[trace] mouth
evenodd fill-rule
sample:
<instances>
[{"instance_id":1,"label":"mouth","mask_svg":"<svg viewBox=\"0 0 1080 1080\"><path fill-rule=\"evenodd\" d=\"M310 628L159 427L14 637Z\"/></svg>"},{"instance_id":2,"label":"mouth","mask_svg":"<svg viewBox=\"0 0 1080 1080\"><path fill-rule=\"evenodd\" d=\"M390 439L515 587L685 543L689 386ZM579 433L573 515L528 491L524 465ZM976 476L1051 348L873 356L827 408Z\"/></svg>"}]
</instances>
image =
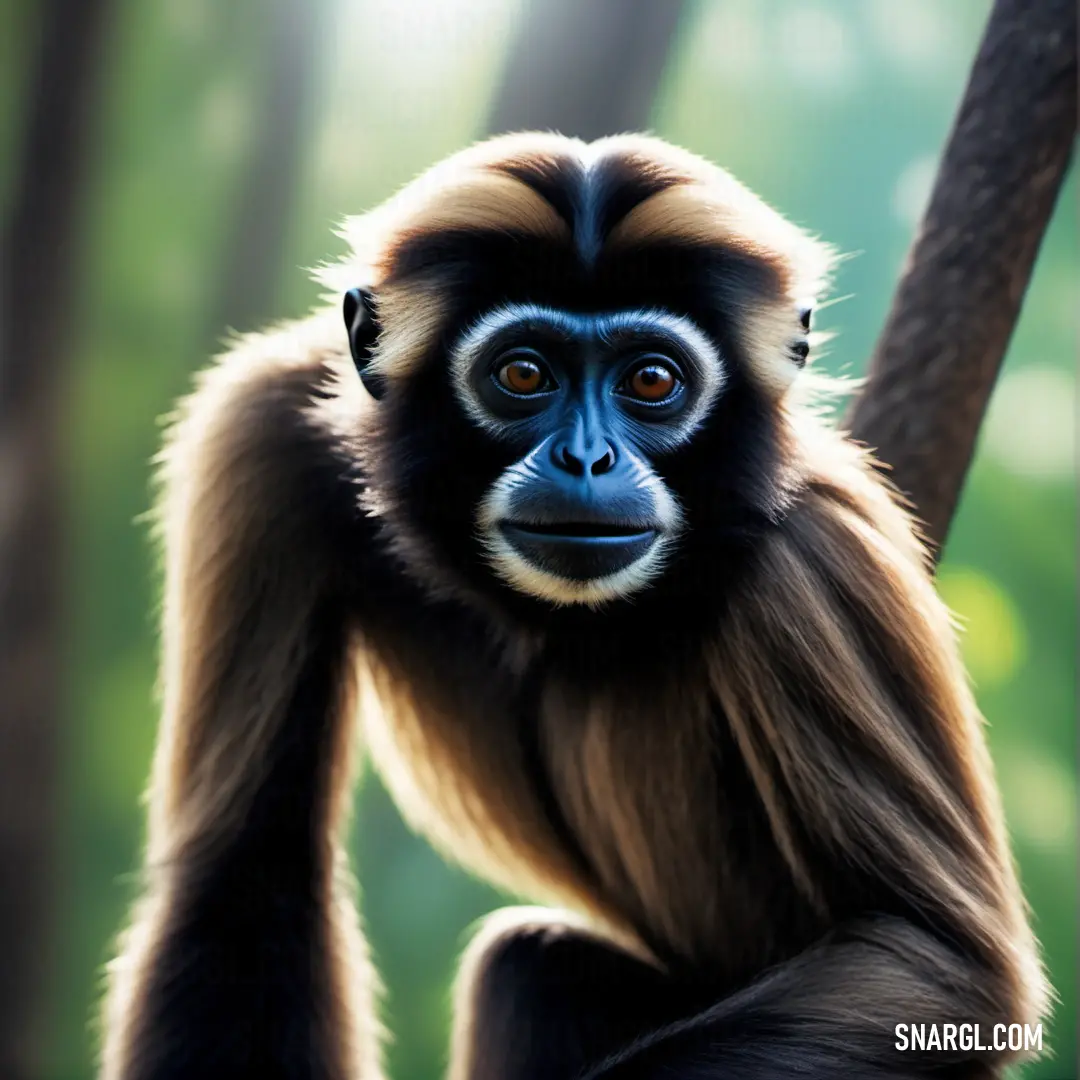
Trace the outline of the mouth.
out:
<instances>
[{"instance_id":1,"label":"mouth","mask_svg":"<svg viewBox=\"0 0 1080 1080\"><path fill-rule=\"evenodd\" d=\"M628 568L648 553L660 536L660 528L646 522L618 523L591 521L567 521L544 523L505 521L500 523L500 531L519 556L538 570L564 579L583 582L602 578Z\"/></svg>"},{"instance_id":2,"label":"mouth","mask_svg":"<svg viewBox=\"0 0 1080 1080\"><path fill-rule=\"evenodd\" d=\"M617 524L598 522L571 521L539 524L507 521L502 523L503 531L552 541L607 542L629 542L645 540L655 536L658 531L655 527L643 524Z\"/></svg>"}]
</instances>

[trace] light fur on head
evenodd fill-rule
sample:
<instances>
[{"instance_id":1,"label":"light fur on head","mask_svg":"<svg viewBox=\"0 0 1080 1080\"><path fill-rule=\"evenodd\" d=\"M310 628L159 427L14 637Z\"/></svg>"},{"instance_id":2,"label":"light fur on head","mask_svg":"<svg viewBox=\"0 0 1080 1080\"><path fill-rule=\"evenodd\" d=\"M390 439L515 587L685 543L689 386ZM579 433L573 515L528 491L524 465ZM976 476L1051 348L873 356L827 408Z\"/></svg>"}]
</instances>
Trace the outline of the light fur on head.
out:
<instances>
[{"instance_id":1,"label":"light fur on head","mask_svg":"<svg viewBox=\"0 0 1080 1080\"><path fill-rule=\"evenodd\" d=\"M338 297L357 284L374 289L382 332L370 366L373 374L402 378L415 370L437 338L445 311L438 298L420 282L387 283L388 261L399 242L421 234L457 229L503 232L571 242L571 229L550 203L526 183L503 169L511 165L546 162L570 155L587 171L605 158L618 154L639 161L643 172L670 177L677 182L640 202L614 228L604 244L609 250L675 240L691 245L719 245L769 266L779 275L781 296L757 301L737 313L735 333L752 375L772 399L782 398L797 378L798 372L787 351L798 330L797 314L800 303L821 297L837 255L832 248L792 223L720 167L695 154L651 136L620 135L587 143L553 134L525 132L502 136L475 144L426 170L383 204L364 215L347 219L340 232L352 251L340 264L319 267L315 277Z\"/></svg>"}]
</instances>

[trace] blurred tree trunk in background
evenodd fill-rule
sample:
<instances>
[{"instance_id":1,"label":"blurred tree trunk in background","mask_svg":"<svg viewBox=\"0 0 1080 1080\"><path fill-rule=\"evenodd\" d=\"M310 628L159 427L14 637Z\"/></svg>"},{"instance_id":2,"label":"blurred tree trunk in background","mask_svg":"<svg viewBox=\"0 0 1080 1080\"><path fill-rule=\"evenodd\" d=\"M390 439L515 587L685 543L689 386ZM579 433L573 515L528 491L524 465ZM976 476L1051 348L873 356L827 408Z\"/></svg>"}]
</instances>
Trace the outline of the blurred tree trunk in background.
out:
<instances>
[{"instance_id":1,"label":"blurred tree trunk in background","mask_svg":"<svg viewBox=\"0 0 1080 1080\"><path fill-rule=\"evenodd\" d=\"M1077 0L996 0L953 126L930 200L869 367L869 378L845 422L855 437L871 446L886 464L894 482L912 501L936 554L940 553L956 510L985 411L1018 318L1037 255L1068 167L1077 129Z\"/></svg>"},{"instance_id":2,"label":"blurred tree trunk in background","mask_svg":"<svg viewBox=\"0 0 1080 1080\"><path fill-rule=\"evenodd\" d=\"M67 653L64 630L67 557L64 533L64 458L67 361L79 314L80 221L113 4L108 0L49 0L40 7L38 48L26 97L28 110L9 219L4 225L0 349L0 965L0 1075L6 1080L36 1080L40 1073L43 990L51 959L55 838L59 793L59 742Z\"/></svg>"},{"instance_id":3,"label":"blurred tree trunk in background","mask_svg":"<svg viewBox=\"0 0 1080 1080\"><path fill-rule=\"evenodd\" d=\"M529 0L515 44L510 51L487 127L490 134L529 129L551 129L587 140L648 127L653 102L685 4L679 0Z\"/></svg>"},{"instance_id":4,"label":"blurred tree trunk in background","mask_svg":"<svg viewBox=\"0 0 1080 1080\"><path fill-rule=\"evenodd\" d=\"M236 197L236 212L231 234L227 241L208 331L208 347L212 352L229 329L247 333L274 317L279 283L305 155L305 141L312 127L310 109L326 3L303 0L269 0L258 22L265 37L264 73L257 92L256 129L252 134L250 155Z\"/></svg>"}]
</instances>

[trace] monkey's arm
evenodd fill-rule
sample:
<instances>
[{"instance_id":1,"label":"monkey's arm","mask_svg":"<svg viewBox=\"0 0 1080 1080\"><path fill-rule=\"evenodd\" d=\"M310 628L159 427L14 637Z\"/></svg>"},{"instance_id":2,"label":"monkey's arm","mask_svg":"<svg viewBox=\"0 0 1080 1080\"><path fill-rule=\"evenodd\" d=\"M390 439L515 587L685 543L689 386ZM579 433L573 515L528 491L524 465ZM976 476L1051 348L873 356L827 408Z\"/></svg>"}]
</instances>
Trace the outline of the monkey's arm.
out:
<instances>
[{"instance_id":1,"label":"monkey's arm","mask_svg":"<svg viewBox=\"0 0 1080 1080\"><path fill-rule=\"evenodd\" d=\"M367 1017L369 980L363 942L343 878L342 827L350 796L352 712L350 607L354 585L343 570L359 557L355 500L330 422L320 415L333 356L323 355L303 327L248 341L205 375L171 434L164 458L160 527L165 541L163 708L150 793L146 890L110 974L102 1074L105 1080L223 1080L249 1076L278 1080L366 1080L379 1074Z\"/></svg>"},{"instance_id":2,"label":"monkey's arm","mask_svg":"<svg viewBox=\"0 0 1080 1080\"><path fill-rule=\"evenodd\" d=\"M885 503L867 494L861 506L838 491L814 491L763 555L760 570L736 605L715 646L714 683L720 704L754 776L777 838L793 864L794 876L836 928L826 939L725 1001L649 1036L589 1076L609 1080L666 1076L765 1080L789 1074L815 1080L939 1076L985 1080L997 1076L1015 1054L991 1046L993 1025L1037 1022L1045 1002L1042 977L1009 854L992 769L945 610L925 574L900 547L903 523ZM921 1053L896 1049L896 1024L980 1024L982 1048L961 1044Z\"/></svg>"}]
</instances>

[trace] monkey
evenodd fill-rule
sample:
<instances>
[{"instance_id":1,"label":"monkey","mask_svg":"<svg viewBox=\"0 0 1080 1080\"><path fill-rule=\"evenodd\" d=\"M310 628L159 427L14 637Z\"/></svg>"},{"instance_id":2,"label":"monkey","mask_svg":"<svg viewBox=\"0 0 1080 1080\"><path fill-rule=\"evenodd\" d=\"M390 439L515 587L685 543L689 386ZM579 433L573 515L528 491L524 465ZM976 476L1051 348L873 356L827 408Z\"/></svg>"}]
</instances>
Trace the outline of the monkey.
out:
<instances>
[{"instance_id":1,"label":"monkey","mask_svg":"<svg viewBox=\"0 0 1080 1080\"><path fill-rule=\"evenodd\" d=\"M349 254L315 271L327 294L310 315L234 341L179 406L160 456L156 530L163 556L161 719L150 781L144 888L110 967L104 1012L102 1080L373 1080L383 1075L378 976L368 952L343 841L359 753L368 754L410 825L450 859L523 901L488 916L463 953L454 987L449 1080L547 1080L997 1078L1018 1055L988 1045L994 1023L1038 1023L1051 998L1014 865L991 761L950 613L936 593L917 519L867 450L831 422L832 385L808 365L813 311L828 285L836 253L711 162L651 135L619 135L589 143L552 133L513 133L461 149L343 228ZM984 1046L899 1053L897 1023L980 1023Z\"/></svg>"}]
</instances>

